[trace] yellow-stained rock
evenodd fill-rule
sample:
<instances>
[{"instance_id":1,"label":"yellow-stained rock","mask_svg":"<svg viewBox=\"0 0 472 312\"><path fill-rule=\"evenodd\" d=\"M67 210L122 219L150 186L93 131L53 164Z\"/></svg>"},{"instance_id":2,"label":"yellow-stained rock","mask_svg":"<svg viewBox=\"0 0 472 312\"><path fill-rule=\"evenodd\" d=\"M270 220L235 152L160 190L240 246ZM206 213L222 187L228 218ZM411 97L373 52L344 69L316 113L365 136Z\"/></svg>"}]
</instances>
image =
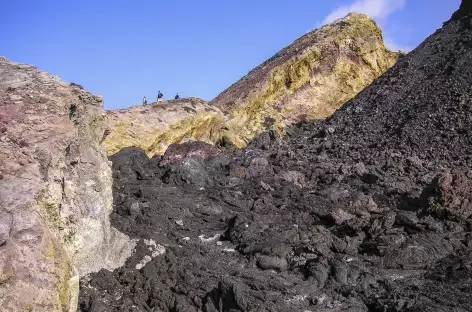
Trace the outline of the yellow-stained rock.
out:
<instances>
[{"instance_id":1,"label":"yellow-stained rock","mask_svg":"<svg viewBox=\"0 0 472 312\"><path fill-rule=\"evenodd\" d=\"M177 100L157 103L143 106L137 106L127 109L108 111L106 117L110 132L103 143L109 154L113 154L125 147L133 146L142 148L150 156L157 154L163 154L169 145L174 143L198 140L214 144L221 136L224 117L220 110L209 105L205 101L195 98Z\"/></svg>"},{"instance_id":2,"label":"yellow-stained rock","mask_svg":"<svg viewBox=\"0 0 472 312\"><path fill-rule=\"evenodd\" d=\"M230 87L208 104L201 100L194 98L153 104L108 112L107 117L110 133L104 142L109 155L113 154L125 147L133 146L143 148L149 156L164 153L168 145L194 140L215 143L224 137L239 147L244 147L257 133L274 129L283 134L285 127L297 122L328 117L339 107L354 96L393 65L401 54L387 50L383 41L381 30L373 20L362 14L349 14L345 18L306 34L249 73L239 81Z\"/></svg>"},{"instance_id":3,"label":"yellow-stained rock","mask_svg":"<svg viewBox=\"0 0 472 312\"><path fill-rule=\"evenodd\" d=\"M386 50L380 29L374 21L365 15L352 13L342 19L306 34L249 73L218 96L209 103L221 109L228 116L226 136L238 146L242 147L258 133L272 128L281 132L286 126L300 121L325 118L367 86L396 62L400 54Z\"/></svg>"}]
</instances>

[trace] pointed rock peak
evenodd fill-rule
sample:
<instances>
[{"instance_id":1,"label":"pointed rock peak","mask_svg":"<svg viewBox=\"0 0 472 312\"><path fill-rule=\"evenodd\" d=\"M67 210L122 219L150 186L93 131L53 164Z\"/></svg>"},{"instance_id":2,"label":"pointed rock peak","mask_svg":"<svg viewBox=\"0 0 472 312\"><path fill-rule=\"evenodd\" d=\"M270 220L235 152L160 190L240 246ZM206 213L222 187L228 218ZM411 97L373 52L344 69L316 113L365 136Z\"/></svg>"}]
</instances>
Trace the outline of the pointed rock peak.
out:
<instances>
[{"instance_id":1,"label":"pointed rock peak","mask_svg":"<svg viewBox=\"0 0 472 312\"><path fill-rule=\"evenodd\" d=\"M371 18L367 15L362 13L352 12L351 12L344 17L339 19L332 23L334 24L342 22L368 22L376 24L376 22Z\"/></svg>"},{"instance_id":2,"label":"pointed rock peak","mask_svg":"<svg viewBox=\"0 0 472 312\"><path fill-rule=\"evenodd\" d=\"M326 118L365 87L395 64L400 54L388 50L385 46L381 30L375 21L364 14L351 13L346 16L311 32L307 33L254 69L211 101L211 104L219 108L228 116L226 136L239 147L242 147L261 131L273 130L283 132L287 126L308 120Z\"/></svg>"},{"instance_id":3,"label":"pointed rock peak","mask_svg":"<svg viewBox=\"0 0 472 312\"><path fill-rule=\"evenodd\" d=\"M472 0L462 0L460 8L453 14L451 18L448 22L459 20L467 16L472 16Z\"/></svg>"}]
</instances>

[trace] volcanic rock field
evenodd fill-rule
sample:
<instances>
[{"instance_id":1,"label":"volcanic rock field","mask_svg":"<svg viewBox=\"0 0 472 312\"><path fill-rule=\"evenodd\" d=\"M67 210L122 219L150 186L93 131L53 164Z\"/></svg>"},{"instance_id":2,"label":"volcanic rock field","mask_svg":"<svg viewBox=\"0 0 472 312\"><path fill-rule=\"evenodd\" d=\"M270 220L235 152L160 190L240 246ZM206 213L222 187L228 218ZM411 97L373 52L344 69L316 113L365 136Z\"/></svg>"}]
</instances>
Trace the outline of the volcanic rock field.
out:
<instances>
[{"instance_id":1,"label":"volcanic rock field","mask_svg":"<svg viewBox=\"0 0 472 312\"><path fill-rule=\"evenodd\" d=\"M123 267L112 271L103 269L80 280L79 311L208 312L409 311L472 311L472 14L471 1L463 1L461 9L447 22L416 49L400 59L394 66L326 120L301 123L288 129L284 138L274 131L259 134L245 149L227 148L222 151L206 143L196 142L170 146L165 155L149 157L140 148L128 147L111 156L113 175L113 212L110 218L112 226L137 241L136 250Z\"/></svg>"}]
</instances>

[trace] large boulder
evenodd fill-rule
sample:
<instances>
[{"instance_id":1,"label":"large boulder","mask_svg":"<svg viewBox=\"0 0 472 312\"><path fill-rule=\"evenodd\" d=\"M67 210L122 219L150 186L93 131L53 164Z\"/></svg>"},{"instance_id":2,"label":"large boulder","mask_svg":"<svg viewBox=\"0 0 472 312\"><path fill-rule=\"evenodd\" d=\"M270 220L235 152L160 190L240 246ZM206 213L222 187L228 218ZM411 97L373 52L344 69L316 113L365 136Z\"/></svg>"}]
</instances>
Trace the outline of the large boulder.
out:
<instances>
[{"instance_id":1,"label":"large boulder","mask_svg":"<svg viewBox=\"0 0 472 312\"><path fill-rule=\"evenodd\" d=\"M132 244L128 237L110 227L109 216L112 209L112 183L110 166L105 152L100 146L105 130L105 116L101 97L90 94L76 86L70 86L54 77L31 66L13 63L0 56L0 311L76 311L79 277L102 268L114 268L120 266L131 252Z\"/></svg>"},{"instance_id":2,"label":"large boulder","mask_svg":"<svg viewBox=\"0 0 472 312\"><path fill-rule=\"evenodd\" d=\"M211 156L215 156L220 154L220 152L217 148L210 144L204 142L198 141L188 142L180 144L171 144L167 149L164 155L165 159L170 161L174 161L183 159L187 157L198 156L203 158L207 158Z\"/></svg>"}]
</instances>

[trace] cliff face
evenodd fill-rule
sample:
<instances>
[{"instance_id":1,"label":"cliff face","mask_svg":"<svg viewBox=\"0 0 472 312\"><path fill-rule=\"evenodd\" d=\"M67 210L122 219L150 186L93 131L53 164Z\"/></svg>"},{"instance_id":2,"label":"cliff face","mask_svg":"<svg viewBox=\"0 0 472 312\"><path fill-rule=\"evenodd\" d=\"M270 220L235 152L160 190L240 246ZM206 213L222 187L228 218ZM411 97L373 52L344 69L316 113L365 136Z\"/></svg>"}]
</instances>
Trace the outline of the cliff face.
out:
<instances>
[{"instance_id":1,"label":"cliff face","mask_svg":"<svg viewBox=\"0 0 472 312\"><path fill-rule=\"evenodd\" d=\"M108 111L106 118L110 133L105 139L104 144L109 154L114 154L125 147L133 146L142 148L150 156L157 154L163 154L170 144L198 140L214 144L221 136L224 117L220 110L209 105L205 101L195 98L190 98L142 106L138 106L127 109Z\"/></svg>"},{"instance_id":2,"label":"cliff face","mask_svg":"<svg viewBox=\"0 0 472 312\"><path fill-rule=\"evenodd\" d=\"M111 171L106 154L100 145L105 129L105 117L101 97L92 95L76 87L71 87L58 79L27 65L13 63L0 57L0 311L76 311L79 277L105 267L113 268L122 264L131 251L132 244L127 237L110 227L109 214L112 210Z\"/></svg>"},{"instance_id":3,"label":"cliff face","mask_svg":"<svg viewBox=\"0 0 472 312\"><path fill-rule=\"evenodd\" d=\"M384 45L381 30L374 21L362 14L350 14L341 20L306 34L265 62L222 93L210 102L229 116L227 126L230 130L226 135L237 145L242 147L259 132L270 129L281 130L286 126L304 120L324 118L331 115L334 111L382 74L396 62L400 54L389 51Z\"/></svg>"}]
</instances>

